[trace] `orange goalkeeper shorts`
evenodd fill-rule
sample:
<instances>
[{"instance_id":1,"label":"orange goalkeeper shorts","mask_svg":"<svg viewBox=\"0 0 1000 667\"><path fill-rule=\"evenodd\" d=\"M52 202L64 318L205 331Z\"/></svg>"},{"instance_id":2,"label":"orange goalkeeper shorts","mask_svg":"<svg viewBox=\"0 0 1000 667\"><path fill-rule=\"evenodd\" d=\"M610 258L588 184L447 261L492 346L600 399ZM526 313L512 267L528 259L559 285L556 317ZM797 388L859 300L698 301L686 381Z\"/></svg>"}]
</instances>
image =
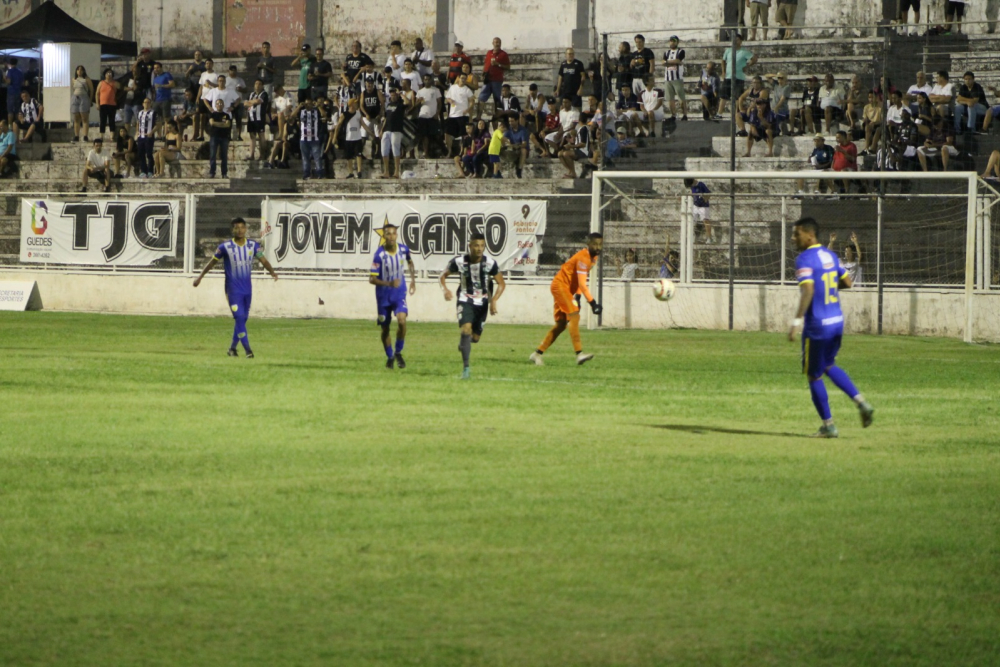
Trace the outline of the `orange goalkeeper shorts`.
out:
<instances>
[{"instance_id":1,"label":"orange goalkeeper shorts","mask_svg":"<svg viewBox=\"0 0 1000 667\"><path fill-rule=\"evenodd\" d=\"M569 315L579 312L579 308L570 291L558 285L552 285L551 290L554 300L554 319L557 321L567 319Z\"/></svg>"}]
</instances>

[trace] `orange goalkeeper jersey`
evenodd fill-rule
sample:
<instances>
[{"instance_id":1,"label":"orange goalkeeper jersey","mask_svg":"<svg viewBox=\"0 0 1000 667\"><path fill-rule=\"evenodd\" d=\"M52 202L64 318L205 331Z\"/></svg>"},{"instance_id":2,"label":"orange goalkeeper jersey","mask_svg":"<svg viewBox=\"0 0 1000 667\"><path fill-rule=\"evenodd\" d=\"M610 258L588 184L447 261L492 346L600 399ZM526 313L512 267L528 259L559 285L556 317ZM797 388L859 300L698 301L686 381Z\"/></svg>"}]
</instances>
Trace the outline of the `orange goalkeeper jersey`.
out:
<instances>
[{"instance_id":1,"label":"orange goalkeeper jersey","mask_svg":"<svg viewBox=\"0 0 1000 667\"><path fill-rule=\"evenodd\" d=\"M589 272L596 264L597 258L591 258L588 248L584 248L564 263L552 282L552 289L558 288L568 290L572 296L580 292L588 302L594 300L587 286L587 280Z\"/></svg>"}]
</instances>

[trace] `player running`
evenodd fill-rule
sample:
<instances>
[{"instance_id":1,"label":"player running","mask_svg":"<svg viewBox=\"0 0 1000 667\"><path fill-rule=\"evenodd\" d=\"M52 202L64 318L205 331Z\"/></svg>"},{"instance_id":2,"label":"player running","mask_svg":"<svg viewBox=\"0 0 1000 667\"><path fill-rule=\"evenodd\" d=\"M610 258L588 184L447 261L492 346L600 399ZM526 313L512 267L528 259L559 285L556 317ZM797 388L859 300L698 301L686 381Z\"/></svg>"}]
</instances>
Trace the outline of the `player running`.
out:
<instances>
[{"instance_id":1,"label":"player running","mask_svg":"<svg viewBox=\"0 0 1000 667\"><path fill-rule=\"evenodd\" d=\"M800 290L800 303L788 335L790 341L794 341L798 329L802 326L802 348L803 370L807 375L813 402L823 422L820 430L811 437L824 438L836 438L839 434L831 414L823 374L829 376L836 386L849 396L858 407L864 429L872 424L874 409L857 389L845 371L834 364L842 340L844 319L839 300L839 290L852 287L852 280L837 256L818 242L818 225L813 218L802 218L794 224L793 241L800 252L796 260L796 275Z\"/></svg>"},{"instance_id":2,"label":"player running","mask_svg":"<svg viewBox=\"0 0 1000 667\"><path fill-rule=\"evenodd\" d=\"M456 273L460 275L460 281L457 293L457 315L461 333L459 349L462 355L463 363L462 379L470 379L470 365L471 345L479 341L483 331L483 327L489 314L495 315L498 311L496 305L505 290L505 281L496 261L484 254L486 243L484 234L476 233L471 236L468 254L454 257L441 275L439 280L446 301L451 301L454 295L448 288L446 282L449 276ZM498 286L497 292L493 295L493 283L494 279Z\"/></svg>"},{"instance_id":3,"label":"player running","mask_svg":"<svg viewBox=\"0 0 1000 667\"><path fill-rule=\"evenodd\" d=\"M278 275L265 257L260 243L246 238L247 227L245 220L239 216L231 221L232 239L219 245L213 257L206 265L192 284L197 288L200 284L203 277L216 266L219 260L223 260L225 277L225 293L235 321L234 331L228 356L236 357L238 340L242 345L248 358L254 358L249 342L246 326L252 299L251 269L255 259L259 260L274 280L278 280Z\"/></svg>"},{"instance_id":4,"label":"player running","mask_svg":"<svg viewBox=\"0 0 1000 667\"><path fill-rule=\"evenodd\" d=\"M381 329L381 340L387 357L386 368L392 370L395 364L399 369L405 369L406 365L401 353L404 347L408 309L406 304L407 286L404 274L403 261L407 263L410 276L409 295L414 294L416 285L414 266L409 248L405 245L397 243L397 226L385 224L382 231L383 245L375 252L369 282L375 286L378 314L377 322ZM398 321L396 341L394 349L390 333L391 319L394 313Z\"/></svg>"},{"instance_id":5,"label":"player running","mask_svg":"<svg viewBox=\"0 0 1000 667\"><path fill-rule=\"evenodd\" d=\"M593 358L594 354L583 354L579 326L580 317L579 304L574 298L578 293L583 295L590 305L594 314L599 315L602 311L602 307L592 296L587 286L587 276L597 261L603 247L603 236L596 232L588 235L588 246L574 255L565 263L552 281L550 289L554 299L554 314L555 324L535 352L528 359L538 366L544 365L542 355L568 326L576 357L576 364L581 365Z\"/></svg>"}]
</instances>

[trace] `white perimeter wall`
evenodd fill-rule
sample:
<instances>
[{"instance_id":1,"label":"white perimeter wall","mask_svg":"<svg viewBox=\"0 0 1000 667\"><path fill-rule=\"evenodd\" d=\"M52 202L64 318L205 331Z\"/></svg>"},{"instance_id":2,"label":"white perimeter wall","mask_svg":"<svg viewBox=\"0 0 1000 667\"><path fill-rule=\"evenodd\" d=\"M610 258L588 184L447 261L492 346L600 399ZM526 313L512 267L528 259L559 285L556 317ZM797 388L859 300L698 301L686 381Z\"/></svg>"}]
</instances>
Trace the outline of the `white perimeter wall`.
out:
<instances>
[{"instance_id":1,"label":"white perimeter wall","mask_svg":"<svg viewBox=\"0 0 1000 667\"><path fill-rule=\"evenodd\" d=\"M106 275L21 271L0 272L0 280L37 280L45 310L168 315L228 315L220 270L208 276L196 290L187 275ZM727 329L728 323L728 293L725 285L679 286L677 296L666 305L652 299L650 283L608 282L604 288L604 324L611 327ZM363 319L374 317L374 290L364 279L286 279L275 282L263 276L254 280L253 315L260 317L320 317ZM922 290L885 290L883 331L890 334L962 337L965 319L964 298L962 292ZM793 286L738 286L734 302L736 330L785 332L797 302L797 287ZM552 302L548 282L531 283L511 282L499 305L501 313L490 322L546 325L551 323ZM418 281L417 293L407 300L412 321L454 322L454 306L444 301L435 280ZM876 333L877 293L871 288L842 293L848 333ZM975 295L975 339L1000 342L1000 293Z\"/></svg>"},{"instance_id":2,"label":"white perimeter wall","mask_svg":"<svg viewBox=\"0 0 1000 667\"><path fill-rule=\"evenodd\" d=\"M426 48L432 46L436 17L436 0L407 0L403 3L392 0L323 0L322 5L323 27L327 50L332 53L349 53L353 39L360 39L364 50L375 58L374 53L387 54L390 42L396 39L401 41L407 54L413 51L414 38L420 37L424 40ZM382 60L376 62L380 72L386 56L382 55ZM464 5L466 0L458 0L455 5Z\"/></svg>"},{"instance_id":3,"label":"white perimeter wall","mask_svg":"<svg viewBox=\"0 0 1000 667\"><path fill-rule=\"evenodd\" d=\"M467 51L481 50L491 48L493 37L498 36L502 39L504 50L533 50L571 46L572 31L576 28L577 0L455 0L454 29L457 39L462 40ZM654 4L643 0L643 4ZM615 1L616 5L626 4ZM609 0L597 0L604 3Z\"/></svg>"},{"instance_id":4,"label":"white perimeter wall","mask_svg":"<svg viewBox=\"0 0 1000 667\"><path fill-rule=\"evenodd\" d=\"M135 16L135 30L133 39L138 43L139 47L183 48L192 52L198 47L210 53L213 42L213 2L209 0L135 0L134 12ZM91 0L79 0L85 2Z\"/></svg>"}]
</instances>

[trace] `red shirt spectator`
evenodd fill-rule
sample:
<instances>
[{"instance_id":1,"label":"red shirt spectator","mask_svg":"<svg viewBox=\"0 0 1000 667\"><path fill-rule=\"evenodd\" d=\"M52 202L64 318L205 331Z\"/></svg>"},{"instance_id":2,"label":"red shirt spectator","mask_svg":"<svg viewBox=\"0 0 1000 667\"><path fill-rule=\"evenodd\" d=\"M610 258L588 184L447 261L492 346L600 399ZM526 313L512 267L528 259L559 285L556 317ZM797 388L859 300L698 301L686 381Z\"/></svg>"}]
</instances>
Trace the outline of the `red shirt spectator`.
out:
<instances>
[{"instance_id":1,"label":"red shirt spectator","mask_svg":"<svg viewBox=\"0 0 1000 667\"><path fill-rule=\"evenodd\" d=\"M504 71L510 67L510 62L508 54L500 48L500 38L494 38L494 49L486 54L483 72L487 74L489 83L502 83L504 80Z\"/></svg>"},{"instance_id":2,"label":"red shirt spectator","mask_svg":"<svg viewBox=\"0 0 1000 667\"><path fill-rule=\"evenodd\" d=\"M834 171L857 171L857 147L847 139L846 133L842 132L838 132L837 137L838 144L834 150L834 155L832 167Z\"/></svg>"},{"instance_id":3,"label":"red shirt spectator","mask_svg":"<svg viewBox=\"0 0 1000 667\"><path fill-rule=\"evenodd\" d=\"M460 41L455 42L455 51L451 56L448 73L448 81L453 84L457 76L461 73L463 64L468 63L472 67L471 58L464 51L464 44Z\"/></svg>"}]
</instances>

